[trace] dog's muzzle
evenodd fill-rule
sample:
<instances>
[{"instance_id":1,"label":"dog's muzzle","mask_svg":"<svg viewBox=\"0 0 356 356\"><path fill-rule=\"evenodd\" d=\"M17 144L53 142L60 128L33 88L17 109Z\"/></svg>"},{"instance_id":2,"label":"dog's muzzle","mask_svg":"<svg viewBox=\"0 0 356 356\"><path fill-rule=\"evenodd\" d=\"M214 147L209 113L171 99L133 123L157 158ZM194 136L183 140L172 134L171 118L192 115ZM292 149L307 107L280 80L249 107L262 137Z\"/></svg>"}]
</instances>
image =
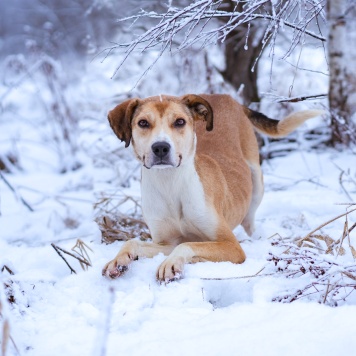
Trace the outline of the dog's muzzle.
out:
<instances>
[{"instance_id":1,"label":"dog's muzzle","mask_svg":"<svg viewBox=\"0 0 356 356\"><path fill-rule=\"evenodd\" d=\"M171 150L171 146L169 143L165 142L161 141L163 142L158 142L154 143L151 147L153 154L152 166L166 165L173 166L173 162L171 160L171 155L169 154Z\"/></svg>"}]
</instances>

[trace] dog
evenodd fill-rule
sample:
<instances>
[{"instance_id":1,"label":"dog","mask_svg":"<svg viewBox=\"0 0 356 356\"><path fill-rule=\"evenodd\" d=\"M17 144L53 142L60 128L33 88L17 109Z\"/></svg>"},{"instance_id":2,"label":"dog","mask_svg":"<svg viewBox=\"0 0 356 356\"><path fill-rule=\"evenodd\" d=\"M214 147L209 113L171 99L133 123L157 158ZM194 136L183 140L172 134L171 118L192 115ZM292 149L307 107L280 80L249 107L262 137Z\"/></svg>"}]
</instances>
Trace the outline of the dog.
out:
<instances>
[{"instance_id":1,"label":"dog","mask_svg":"<svg viewBox=\"0 0 356 356\"><path fill-rule=\"evenodd\" d=\"M275 120L241 105L228 95L198 95L190 94L181 97L167 96L156 96L143 99L132 98L122 103L109 112L108 119L111 127L119 139L128 147L131 143L136 157L142 164L141 188L142 192L142 212L152 237L152 242L133 240L127 241L113 260L107 263L103 269L103 275L113 279L119 277L125 272L132 261L142 257L152 257L162 252L167 257L158 268L156 277L159 282L167 282L181 278L185 264L206 261L229 261L237 264L245 262L246 256L232 230L241 224L248 235L253 234L255 213L263 197L264 189L257 141L254 129L271 137L281 137L287 135L308 119L320 115L322 111L314 110L303 111L292 114L280 121Z\"/></svg>"}]
</instances>

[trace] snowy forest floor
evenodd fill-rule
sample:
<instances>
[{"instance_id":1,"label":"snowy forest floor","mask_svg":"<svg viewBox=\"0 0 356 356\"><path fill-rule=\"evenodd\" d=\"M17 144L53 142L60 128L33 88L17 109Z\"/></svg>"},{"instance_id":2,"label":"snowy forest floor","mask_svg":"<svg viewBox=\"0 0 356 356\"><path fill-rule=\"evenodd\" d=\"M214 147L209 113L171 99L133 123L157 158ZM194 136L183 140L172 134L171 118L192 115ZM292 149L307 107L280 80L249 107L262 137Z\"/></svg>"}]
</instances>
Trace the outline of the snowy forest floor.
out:
<instances>
[{"instance_id":1,"label":"snowy forest floor","mask_svg":"<svg viewBox=\"0 0 356 356\"><path fill-rule=\"evenodd\" d=\"M257 214L255 234L250 239L240 227L234 231L248 257L243 265L205 262L186 266L183 280L160 286L155 279L156 268L164 259L163 255L134 262L130 270L118 280L108 280L101 276L102 266L117 253L123 242L104 244L96 219L122 217L140 219L140 168L129 151L124 149L111 132L104 115L112 104L115 83L107 84L92 75L74 89L62 87L60 80L47 81L47 91L42 91L31 82L22 86L21 92L2 88L3 104L0 138L1 148L12 167L12 174L1 171L10 186L0 178L1 207L0 226L0 287L3 322L8 319L10 326L9 354L44 355L269 355L352 355L356 347L356 281L356 229L352 228L355 222L356 180L355 154L351 148L340 151L327 148L312 150L303 145L287 155L263 161L266 193ZM71 156L71 146L58 139L59 124L39 114L39 110L55 113L55 107L46 104L48 91L54 100L65 99L80 117L76 155ZM78 239L85 243L92 266L83 271L77 259L64 255L76 274L72 273L51 244L71 252ZM317 228L345 212L349 213L313 232ZM79 162L77 170L66 170ZM42 96L35 105L33 96ZM14 107L14 103L20 103L21 109ZM301 242L311 231L313 235ZM132 227L127 226L127 232L132 233Z\"/></svg>"},{"instance_id":2,"label":"snowy forest floor","mask_svg":"<svg viewBox=\"0 0 356 356\"><path fill-rule=\"evenodd\" d=\"M21 353L32 355L82 355L101 354L100 349L107 347L106 355L123 354L141 355L222 354L265 355L299 354L334 355L341 352L350 356L356 345L355 337L356 293L350 294L346 301L338 300L338 308L322 305L326 290L324 286L316 297L312 294L290 304L272 302L273 298L289 294L316 280L312 274L307 272L296 278L287 278L283 272L279 273L273 262L268 260L269 252L282 257L281 247L270 243L283 239L302 237L325 222L346 211L346 206L336 204L350 202L339 183L340 169L355 176L352 153L329 150L325 152L295 152L285 157L266 161L263 165L265 175L266 193L257 217L257 232L250 239L237 227L236 234L247 254L247 261L241 265L226 263L201 263L186 266L184 279L167 285L157 285L154 272L165 256L135 261L131 269L120 279L111 282L100 275L102 266L116 254L122 243L102 244L100 231L93 221L92 206L97 195L110 192L120 197L125 195L139 198L139 182L133 178L128 187L117 190L109 181L107 169L94 169L89 165L66 175L36 173L15 175L9 178L24 198L33 204L34 212L29 211L2 182L2 206L0 247L2 263L14 271L14 276L4 270L2 276L7 297L14 297L7 313L11 322L11 335ZM72 249L78 237L90 247L89 254L93 265L85 272L76 260L67 255L67 259L78 274L71 274L68 268L51 246L51 242L67 250ZM327 235L336 241L342 236L345 217L322 228L320 234ZM345 252L344 256L320 255L328 261L334 261L344 266L356 265L345 239L344 244ZM243 277L229 280L204 280L203 278L220 278ZM355 236L350 232L351 244L356 247ZM350 226L356 214L349 215ZM347 190L355 197L355 188Z\"/></svg>"}]
</instances>

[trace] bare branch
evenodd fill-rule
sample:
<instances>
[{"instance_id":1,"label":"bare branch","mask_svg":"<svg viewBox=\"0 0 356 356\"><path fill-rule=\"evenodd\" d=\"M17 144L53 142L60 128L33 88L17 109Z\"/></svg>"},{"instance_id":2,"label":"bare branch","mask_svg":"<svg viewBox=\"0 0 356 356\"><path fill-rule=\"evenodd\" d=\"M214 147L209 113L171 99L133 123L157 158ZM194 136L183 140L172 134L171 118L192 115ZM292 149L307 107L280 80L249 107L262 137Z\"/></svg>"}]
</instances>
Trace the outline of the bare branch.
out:
<instances>
[{"instance_id":1,"label":"bare branch","mask_svg":"<svg viewBox=\"0 0 356 356\"><path fill-rule=\"evenodd\" d=\"M4 182L8 187L20 200L23 204L24 205L28 208L28 210L32 212L34 211L32 207L27 203L25 199L21 196L19 194L15 189L5 177L0 171L0 176Z\"/></svg>"},{"instance_id":2,"label":"bare branch","mask_svg":"<svg viewBox=\"0 0 356 356\"><path fill-rule=\"evenodd\" d=\"M58 246L57 247L54 243L50 244L57 250L57 249L70 256L76 259L81 263L85 264L87 266L91 266L91 264L87 259L79 257L72 253Z\"/></svg>"},{"instance_id":3,"label":"bare branch","mask_svg":"<svg viewBox=\"0 0 356 356\"><path fill-rule=\"evenodd\" d=\"M236 5L243 2L243 11L225 11L220 9L224 2L223 0L200 0L182 9L171 6L166 13L162 14L142 11L137 15L125 18L119 21L136 21L147 18L159 20L158 24L150 28L134 40L126 43L118 43L106 49L107 53L120 49L124 50L125 55L114 72L114 76L134 51L144 52L150 49L159 47L159 53L154 61L144 73L139 80L147 73L167 49L172 50L172 45L177 37L182 34L177 41L177 51L181 50L200 42L205 46L211 43L224 42L228 34L243 24L250 24L256 21L267 21L268 25L263 38L263 49L271 41L272 49L280 31L287 27L293 29L291 44L285 56L289 55L301 41L305 35L325 43L326 39L322 34L317 34L307 28L316 19L320 17L324 19L323 13L325 4L325 0L301 0L297 2L291 0L275 2L270 6L270 0L253 0L246 2L237 1ZM217 20L211 27L206 25L213 20ZM293 18L295 12L299 14L300 18ZM267 11L271 8L271 12Z\"/></svg>"},{"instance_id":4,"label":"bare branch","mask_svg":"<svg viewBox=\"0 0 356 356\"><path fill-rule=\"evenodd\" d=\"M291 279L306 276L311 277L311 282L292 292L287 291L272 299L273 301L289 303L302 298L314 296L321 303L336 307L340 302L344 302L349 295L356 290L355 279L356 265L345 265L331 260L323 255L312 251L311 247L306 247L298 246L293 243L284 242L280 240L271 244L275 246L287 248L282 254L278 255L270 252L268 259L274 267L275 272L282 274L287 278Z\"/></svg>"},{"instance_id":5,"label":"bare branch","mask_svg":"<svg viewBox=\"0 0 356 356\"><path fill-rule=\"evenodd\" d=\"M69 268L71 272L72 273L76 274L76 271L72 268L68 262L64 257L60 251L60 248L53 243L51 245L55 250L60 257L62 258Z\"/></svg>"},{"instance_id":6,"label":"bare branch","mask_svg":"<svg viewBox=\"0 0 356 356\"><path fill-rule=\"evenodd\" d=\"M302 242L302 241L307 239L317 231L321 229L323 227L338 219L351 213L355 211L356 211L356 208L337 216L334 218L322 224L315 229L310 232L304 237L297 242Z\"/></svg>"},{"instance_id":7,"label":"bare branch","mask_svg":"<svg viewBox=\"0 0 356 356\"><path fill-rule=\"evenodd\" d=\"M291 102L293 103L307 100L314 99L321 99L327 97L328 94L315 94L317 95L304 96L300 96L288 98L283 98L275 101L281 103L287 102Z\"/></svg>"}]
</instances>

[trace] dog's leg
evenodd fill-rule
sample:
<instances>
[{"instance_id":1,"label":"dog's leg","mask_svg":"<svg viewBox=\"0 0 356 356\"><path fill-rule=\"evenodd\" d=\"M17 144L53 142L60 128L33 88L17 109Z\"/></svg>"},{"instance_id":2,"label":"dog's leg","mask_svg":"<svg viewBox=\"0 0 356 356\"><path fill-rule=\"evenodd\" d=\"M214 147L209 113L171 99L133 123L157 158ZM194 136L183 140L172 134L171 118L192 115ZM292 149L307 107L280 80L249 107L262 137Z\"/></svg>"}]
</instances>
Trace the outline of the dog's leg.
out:
<instances>
[{"instance_id":1,"label":"dog's leg","mask_svg":"<svg viewBox=\"0 0 356 356\"><path fill-rule=\"evenodd\" d=\"M132 261L137 259L141 257L146 257L151 258L161 252L166 255L169 255L176 245L161 244L146 242L139 241L135 240L131 240L125 243L115 258L107 263L102 270L102 274L107 277L114 279L120 276L127 270L129 265Z\"/></svg>"},{"instance_id":2,"label":"dog's leg","mask_svg":"<svg viewBox=\"0 0 356 356\"><path fill-rule=\"evenodd\" d=\"M253 188L249 210L242 223L242 225L249 236L251 236L255 229L254 221L255 219L255 215L256 211L262 200L264 192L263 176L259 163L249 163L249 168L250 166L252 180Z\"/></svg>"},{"instance_id":3,"label":"dog's leg","mask_svg":"<svg viewBox=\"0 0 356 356\"><path fill-rule=\"evenodd\" d=\"M197 242L188 242L179 244L159 267L156 276L158 281L167 282L180 278L183 272L184 264L208 261L216 262L229 261L233 263L240 263L244 262L246 257L244 252L236 238L228 227L220 228L217 240L215 241Z\"/></svg>"}]
</instances>

